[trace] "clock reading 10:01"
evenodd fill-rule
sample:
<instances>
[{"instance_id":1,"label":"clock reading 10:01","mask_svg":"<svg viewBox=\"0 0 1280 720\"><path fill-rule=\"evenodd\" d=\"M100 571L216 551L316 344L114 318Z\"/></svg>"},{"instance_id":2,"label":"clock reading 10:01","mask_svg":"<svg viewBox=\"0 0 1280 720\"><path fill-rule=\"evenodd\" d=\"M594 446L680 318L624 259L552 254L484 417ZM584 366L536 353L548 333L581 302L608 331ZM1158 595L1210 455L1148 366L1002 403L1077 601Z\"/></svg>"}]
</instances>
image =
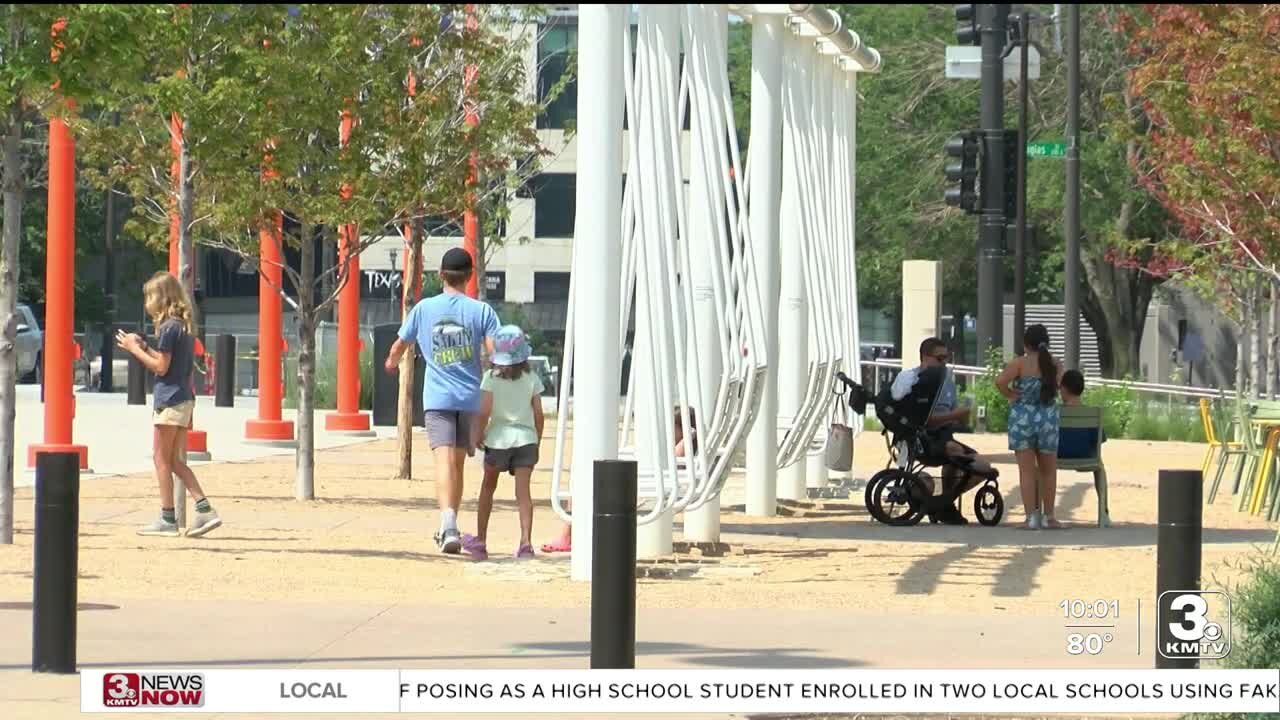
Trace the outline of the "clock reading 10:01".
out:
<instances>
[{"instance_id":1,"label":"clock reading 10:01","mask_svg":"<svg viewBox=\"0 0 1280 720\"><path fill-rule=\"evenodd\" d=\"M1118 600L1095 600L1089 601L1078 599L1060 601L1059 606L1062 610L1066 619L1118 619L1120 610Z\"/></svg>"}]
</instances>

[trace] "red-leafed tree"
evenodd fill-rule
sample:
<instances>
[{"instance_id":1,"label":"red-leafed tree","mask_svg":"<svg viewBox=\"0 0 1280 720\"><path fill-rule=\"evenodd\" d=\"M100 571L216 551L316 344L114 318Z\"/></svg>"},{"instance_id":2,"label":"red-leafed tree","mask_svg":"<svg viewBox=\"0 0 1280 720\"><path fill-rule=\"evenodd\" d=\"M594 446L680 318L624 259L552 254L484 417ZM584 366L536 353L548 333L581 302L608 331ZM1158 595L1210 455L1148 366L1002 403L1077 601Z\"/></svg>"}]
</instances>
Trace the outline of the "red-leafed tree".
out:
<instances>
[{"instance_id":1,"label":"red-leafed tree","mask_svg":"<svg viewBox=\"0 0 1280 720\"><path fill-rule=\"evenodd\" d=\"M1175 276L1201 288L1241 324L1241 330L1259 339L1277 335L1278 327L1266 332L1262 323L1266 289L1280 284L1280 4L1151 5L1125 18L1123 27L1130 40L1129 50L1138 62L1128 76L1130 92L1140 99L1151 129L1140 138L1143 147L1134 168L1140 184L1164 207L1182 231L1163 245L1149 268L1154 272ZM1262 343L1253 343L1254 377L1268 375Z\"/></svg>"}]
</instances>

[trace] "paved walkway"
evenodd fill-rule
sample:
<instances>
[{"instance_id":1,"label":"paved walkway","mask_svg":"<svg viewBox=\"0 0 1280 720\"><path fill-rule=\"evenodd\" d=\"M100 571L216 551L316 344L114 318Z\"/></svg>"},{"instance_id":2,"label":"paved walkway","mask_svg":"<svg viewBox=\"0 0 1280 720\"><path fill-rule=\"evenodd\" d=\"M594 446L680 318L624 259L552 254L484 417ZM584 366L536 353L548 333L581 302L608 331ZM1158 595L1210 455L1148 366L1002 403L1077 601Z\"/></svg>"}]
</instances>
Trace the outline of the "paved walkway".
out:
<instances>
[{"instance_id":1,"label":"paved walkway","mask_svg":"<svg viewBox=\"0 0 1280 720\"><path fill-rule=\"evenodd\" d=\"M151 471L151 396L147 397L147 405L129 405L124 393L104 394L86 391L76 393L76 415L73 428L74 442L87 446L91 473L82 475L82 479L146 472ZM213 397L202 396L196 399L195 427L208 433L208 446L214 462L239 462L266 457L294 454L292 449L253 444L244 440L245 421L257 416L257 397L236 397L234 408L216 408ZM32 444L42 442L44 414L39 385L19 385L16 412L16 461L23 470L16 478L17 487L34 486L34 471L25 468L26 450ZM323 432L324 415L329 411L317 411L317 449L342 447L370 439ZM373 428L382 437L394 437L395 428ZM294 420L297 412L285 409L283 419Z\"/></svg>"},{"instance_id":2,"label":"paved walkway","mask_svg":"<svg viewBox=\"0 0 1280 720\"><path fill-rule=\"evenodd\" d=\"M154 516L146 406L127 406L124 395L79 394L76 439L87 444L97 477L81 492L78 657L81 668L152 666L418 668L582 668L588 666L589 610L586 584L567 582L567 557L471 564L441 557L428 544L435 513L428 453L415 442L415 483L389 480L395 444L317 433L320 456L317 501L298 504L292 496L292 451L241 442L244 420L256 414L256 399L240 398L235 408L221 409L202 397L196 425L208 431L215 462L200 471L228 525L204 540L136 538L132 526ZM780 518L748 518L740 511L741 477L726 488L721 538L737 552L707 559L687 554L641 567L651 573L640 583L637 665L644 668L1029 667L1052 668L1151 668L1154 561L1154 467L1196 466L1201 448L1176 444L1109 442L1114 528L1097 530L1093 490L1087 476L1065 474L1059 489L1059 515L1075 527L1057 534L1017 531L1016 476L996 437L977 440L1010 474L1002 485L1011 516L1001 528L885 527L866 519L860 496L826 503L784 504ZM17 545L0 548L0 719L79 717L79 678L30 674L32 510L30 489L18 492ZM1275 532L1259 519L1240 516L1223 501L1205 509L1205 579L1255 544L1269 543ZM1071 598L1119 599L1125 608L1101 656L1069 656L1059 602ZM20 454L42 431L38 388L21 388L17 423ZM493 546L508 553L515 540L515 516L504 488L490 533ZM549 473L541 469L534 477L537 540L556 525L547 504ZM870 435L858 439L860 465L876 467L884 442ZM463 516L473 523L477 466L469 462ZM1143 598L1141 635L1132 609Z\"/></svg>"},{"instance_id":3,"label":"paved walkway","mask_svg":"<svg viewBox=\"0 0 1280 720\"><path fill-rule=\"evenodd\" d=\"M78 619L80 668L172 667L237 668L301 667L324 668L442 668L455 669L586 668L589 663L589 609L458 608L420 605L413 598L391 605L351 605L335 603L174 602L84 598ZM1065 632L1060 618L992 617L976 623L971 617L876 614L870 606L865 613L850 614L820 611L681 609L641 610L637 620L637 666L644 668L1009 668L1150 668L1152 637L1143 639L1144 655L1137 655L1137 635L1132 621L1115 629L1116 640L1098 657L1071 657L1065 651ZM78 677L37 678L30 675L31 609L19 603L0 608L0 705L8 718L38 716L46 720L79 710Z\"/></svg>"}]
</instances>

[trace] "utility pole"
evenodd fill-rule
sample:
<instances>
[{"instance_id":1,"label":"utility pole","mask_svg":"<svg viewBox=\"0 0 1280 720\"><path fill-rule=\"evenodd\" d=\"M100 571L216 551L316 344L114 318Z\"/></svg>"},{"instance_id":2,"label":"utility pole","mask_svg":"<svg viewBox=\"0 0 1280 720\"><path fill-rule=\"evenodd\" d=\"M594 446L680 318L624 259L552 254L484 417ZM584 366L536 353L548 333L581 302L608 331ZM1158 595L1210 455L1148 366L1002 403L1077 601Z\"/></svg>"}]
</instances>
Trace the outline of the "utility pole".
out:
<instances>
[{"instance_id":1,"label":"utility pole","mask_svg":"<svg viewBox=\"0 0 1280 720\"><path fill-rule=\"evenodd\" d=\"M1078 5L1072 4L1067 7L1068 14L1067 125L1066 173L1065 244L1064 310L1065 340L1064 366L1072 369L1079 368L1080 267L1081 261L1079 111L1081 90L1080 85L1080 18Z\"/></svg>"},{"instance_id":2,"label":"utility pole","mask_svg":"<svg viewBox=\"0 0 1280 720\"><path fill-rule=\"evenodd\" d=\"M1027 166L1026 147L1028 138L1029 68L1030 38L1030 11L1025 9L1018 16L1018 43L1020 47L1020 67L1019 90L1020 96L1016 162L1017 173L1016 184L1016 194L1015 301L1014 340L1015 351L1020 354L1022 346L1021 340L1026 326L1026 204Z\"/></svg>"},{"instance_id":3,"label":"utility pole","mask_svg":"<svg viewBox=\"0 0 1280 720\"><path fill-rule=\"evenodd\" d=\"M115 244L116 228L115 205L115 189L113 185L106 192L106 225L104 265L104 281L106 318L103 328L103 337L100 352L100 361L99 392L108 393L113 392L113 382L116 306L117 299L116 294Z\"/></svg>"},{"instance_id":4,"label":"utility pole","mask_svg":"<svg viewBox=\"0 0 1280 720\"><path fill-rule=\"evenodd\" d=\"M1003 272L1005 220L1005 146L1003 108L1003 50L1007 40L1007 22L1010 6L1003 4L979 4L976 9L978 28L981 40L980 123L983 146L983 158L981 177L981 202L982 212L979 224L978 253L978 349L983 362L991 348L1003 348Z\"/></svg>"}]
</instances>

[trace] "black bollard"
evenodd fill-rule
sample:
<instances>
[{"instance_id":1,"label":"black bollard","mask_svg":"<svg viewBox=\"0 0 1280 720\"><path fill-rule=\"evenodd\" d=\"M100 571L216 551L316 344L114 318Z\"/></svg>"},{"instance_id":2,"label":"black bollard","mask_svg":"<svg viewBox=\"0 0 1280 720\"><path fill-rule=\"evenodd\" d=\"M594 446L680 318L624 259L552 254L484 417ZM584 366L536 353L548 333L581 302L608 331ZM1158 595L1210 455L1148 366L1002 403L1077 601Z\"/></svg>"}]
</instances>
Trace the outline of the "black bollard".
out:
<instances>
[{"instance_id":1,"label":"black bollard","mask_svg":"<svg viewBox=\"0 0 1280 720\"><path fill-rule=\"evenodd\" d=\"M1202 505L1203 476L1199 470L1159 470L1158 487L1157 586L1157 650L1155 654L1156 669L1177 668L1198 668L1199 659L1187 657L1166 657L1163 651L1172 643L1181 642L1171 633L1170 626L1182 618L1180 610L1171 612L1168 607L1176 591L1199 591L1201 567Z\"/></svg>"},{"instance_id":2,"label":"black bollard","mask_svg":"<svg viewBox=\"0 0 1280 720\"><path fill-rule=\"evenodd\" d=\"M397 422L398 388L398 371L389 373L385 369L384 364L391 348L398 336L399 324L385 324L374 327L374 379L372 421L373 426L395 426Z\"/></svg>"},{"instance_id":3,"label":"black bollard","mask_svg":"<svg viewBox=\"0 0 1280 720\"><path fill-rule=\"evenodd\" d=\"M79 458L78 453L40 453L36 460L34 560L33 573L33 643L32 672L76 673L76 620L77 598Z\"/></svg>"},{"instance_id":4,"label":"black bollard","mask_svg":"<svg viewBox=\"0 0 1280 720\"><path fill-rule=\"evenodd\" d=\"M146 405L146 369L136 357L130 354L128 361L127 388L127 405Z\"/></svg>"},{"instance_id":5,"label":"black bollard","mask_svg":"<svg viewBox=\"0 0 1280 720\"><path fill-rule=\"evenodd\" d=\"M215 375L215 407L233 407L236 381L236 339L234 335L223 334L218 336L215 342L215 357L214 361Z\"/></svg>"},{"instance_id":6,"label":"black bollard","mask_svg":"<svg viewBox=\"0 0 1280 720\"><path fill-rule=\"evenodd\" d=\"M637 465L634 461L599 460L594 463L594 501L590 628L590 669L635 669L636 589Z\"/></svg>"}]
</instances>

